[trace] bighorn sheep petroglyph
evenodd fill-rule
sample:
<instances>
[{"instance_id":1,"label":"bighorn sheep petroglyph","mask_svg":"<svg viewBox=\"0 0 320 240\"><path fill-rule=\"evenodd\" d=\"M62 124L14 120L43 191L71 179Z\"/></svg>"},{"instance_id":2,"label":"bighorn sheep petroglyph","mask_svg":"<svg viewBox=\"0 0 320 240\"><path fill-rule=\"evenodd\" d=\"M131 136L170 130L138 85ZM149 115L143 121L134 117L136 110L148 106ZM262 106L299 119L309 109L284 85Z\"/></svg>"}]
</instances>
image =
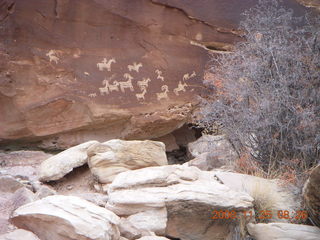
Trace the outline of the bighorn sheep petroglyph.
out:
<instances>
[{"instance_id":1,"label":"bighorn sheep petroglyph","mask_svg":"<svg viewBox=\"0 0 320 240\"><path fill-rule=\"evenodd\" d=\"M157 75L157 79L161 79L159 80L164 81L164 77L162 75L162 71L161 71L158 69L156 69L155 72Z\"/></svg>"},{"instance_id":2,"label":"bighorn sheep petroglyph","mask_svg":"<svg viewBox=\"0 0 320 240\"><path fill-rule=\"evenodd\" d=\"M134 71L139 72L140 67L144 66L141 64L143 63L137 63L135 62L131 65L129 65L127 66L129 71L132 72L130 71Z\"/></svg>"},{"instance_id":3,"label":"bighorn sheep petroglyph","mask_svg":"<svg viewBox=\"0 0 320 240\"><path fill-rule=\"evenodd\" d=\"M51 50L45 55L49 57L50 62L52 62L52 61L56 63L57 64L59 60L59 57L55 56L57 55L57 52L55 50Z\"/></svg>"},{"instance_id":4,"label":"bighorn sheep petroglyph","mask_svg":"<svg viewBox=\"0 0 320 240\"><path fill-rule=\"evenodd\" d=\"M159 101L163 99L168 99L168 94L166 94L170 91L169 90L167 85L163 85L161 88L162 91L164 91L160 93L156 93L157 97L158 102Z\"/></svg>"},{"instance_id":5,"label":"bighorn sheep petroglyph","mask_svg":"<svg viewBox=\"0 0 320 240\"><path fill-rule=\"evenodd\" d=\"M183 83L180 81L179 80L178 87L173 90L176 95L179 95L180 90L181 91L185 92L187 90L185 89L188 85L185 83Z\"/></svg>"},{"instance_id":6,"label":"bighorn sheep petroglyph","mask_svg":"<svg viewBox=\"0 0 320 240\"><path fill-rule=\"evenodd\" d=\"M105 57L102 61L102 62L97 63L97 66L100 71L104 71L102 70L107 69L107 71L111 71L111 65L112 63L116 63L116 60L113 58L111 58L111 59L107 61L107 60Z\"/></svg>"},{"instance_id":7,"label":"bighorn sheep petroglyph","mask_svg":"<svg viewBox=\"0 0 320 240\"><path fill-rule=\"evenodd\" d=\"M192 74L189 75L189 73L187 73L183 75L183 79L184 81L189 79L195 77L196 75L195 71L193 71Z\"/></svg>"}]
</instances>

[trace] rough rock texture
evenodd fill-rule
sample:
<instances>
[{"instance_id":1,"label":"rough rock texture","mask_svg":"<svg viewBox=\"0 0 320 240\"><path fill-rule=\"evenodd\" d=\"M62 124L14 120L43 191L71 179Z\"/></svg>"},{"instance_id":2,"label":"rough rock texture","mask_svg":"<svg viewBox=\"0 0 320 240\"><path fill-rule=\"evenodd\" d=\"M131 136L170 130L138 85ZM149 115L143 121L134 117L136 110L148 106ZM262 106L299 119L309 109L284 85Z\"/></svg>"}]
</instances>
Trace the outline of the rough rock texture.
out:
<instances>
[{"instance_id":1,"label":"rough rock texture","mask_svg":"<svg viewBox=\"0 0 320 240\"><path fill-rule=\"evenodd\" d=\"M189 162L189 166L195 166L202 170L210 170L224 166L231 166L235 160L238 156L234 150L231 144L227 141L223 135L204 135L198 139L194 142L188 144L188 150L192 157L196 157Z\"/></svg>"},{"instance_id":2,"label":"rough rock texture","mask_svg":"<svg viewBox=\"0 0 320 240\"><path fill-rule=\"evenodd\" d=\"M32 231L42 240L70 240L74 239L81 240L118 240L120 236L119 231L117 226L119 222L119 217L107 210L89 202L77 197L70 196L54 195L23 206L17 209L12 215L11 220L17 227Z\"/></svg>"},{"instance_id":3,"label":"rough rock texture","mask_svg":"<svg viewBox=\"0 0 320 240\"><path fill-rule=\"evenodd\" d=\"M18 230L14 230L14 231L0 236L0 240L39 240L39 238L31 232L21 229L16 229Z\"/></svg>"},{"instance_id":4,"label":"rough rock texture","mask_svg":"<svg viewBox=\"0 0 320 240\"><path fill-rule=\"evenodd\" d=\"M0 104L1 108L0 129L0 141L5 142L18 139L25 143L41 140L44 148L66 148L93 139L104 141L115 138L138 139L155 138L168 134L186 122L195 102L194 96L200 92L204 68L209 56L204 45L213 50L229 50L234 42L240 40L235 29L240 19L240 13L258 1L244 0L240 4L234 0L211 0L191 1L161 0L112 0L108 1L94 0L53 0L49 1L35 0L1 0L0 9L0 67ZM286 0L285 4L300 13L305 9L293 0Z\"/></svg>"},{"instance_id":5,"label":"rough rock texture","mask_svg":"<svg viewBox=\"0 0 320 240\"><path fill-rule=\"evenodd\" d=\"M139 240L170 240L168 238L156 236L145 236L138 239Z\"/></svg>"},{"instance_id":6,"label":"rough rock texture","mask_svg":"<svg viewBox=\"0 0 320 240\"><path fill-rule=\"evenodd\" d=\"M110 183L118 173L129 170L152 166L159 166L168 164L165 151L165 145L161 142L147 140L145 141L127 141L115 139L102 143L97 143L88 148L88 155L89 157L88 164L93 174L100 183Z\"/></svg>"},{"instance_id":7,"label":"rough rock texture","mask_svg":"<svg viewBox=\"0 0 320 240\"><path fill-rule=\"evenodd\" d=\"M76 146L70 148L60 153L49 158L41 163L39 170L39 180L43 182L51 181L60 179L75 168L83 165L87 162L88 158L87 153L87 149L92 145L98 143L97 141L89 141Z\"/></svg>"},{"instance_id":8,"label":"rough rock texture","mask_svg":"<svg viewBox=\"0 0 320 240\"><path fill-rule=\"evenodd\" d=\"M125 218L121 218L119 225L119 229L121 236L125 237L126 238L131 240L132 239L136 239L141 237L141 232L136 228Z\"/></svg>"},{"instance_id":9,"label":"rough rock texture","mask_svg":"<svg viewBox=\"0 0 320 240\"><path fill-rule=\"evenodd\" d=\"M319 165L313 169L311 173L309 178L305 184L303 191L304 200L308 211L309 215L314 222L317 226L320 226L320 165Z\"/></svg>"},{"instance_id":10,"label":"rough rock texture","mask_svg":"<svg viewBox=\"0 0 320 240\"><path fill-rule=\"evenodd\" d=\"M320 240L320 229L317 227L305 225L296 224L282 223L272 223L266 224L262 223L256 224L249 223L247 226L249 233L257 240L314 240Z\"/></svg>"},{"instance_id":11,"label":"rough rock texture","mask_svg":"<svg viewBox=\"0 0 320 240\"><path fill-rule=\"evenodd\" d=\"M220 237L226 237L229 233L229 227L234 223L230 220L227 225L224 221L214 220L211 219L213 210L220 210L225 209L238 211L251 209L253 199L247 194L234 191L214 179L214 175L210 172L202 171L194 167L189 167L177 165L169 165L171 166L151 167L120 173L114 180L109 188L109 200L106 207L120 216L124 216L137 228L147 231L154 232L158 235L166 235L184 240L213 239ZM144 223L138 227L139 221Z\"/></svg>"}]
</instances>

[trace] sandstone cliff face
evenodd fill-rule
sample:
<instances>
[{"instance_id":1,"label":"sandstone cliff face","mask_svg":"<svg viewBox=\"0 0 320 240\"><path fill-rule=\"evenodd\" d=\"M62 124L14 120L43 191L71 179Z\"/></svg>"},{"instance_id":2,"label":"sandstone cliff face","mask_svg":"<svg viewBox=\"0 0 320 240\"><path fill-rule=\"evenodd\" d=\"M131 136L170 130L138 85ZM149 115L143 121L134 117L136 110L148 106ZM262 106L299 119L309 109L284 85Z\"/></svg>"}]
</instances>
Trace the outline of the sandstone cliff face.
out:
<instances>
[{"instance_id":1,"label":"sandstone cliff face","mask_svg":"<svg viewBox=\"0 0 320 240\"><path fill-rule=\"evenodd\" d=\"M233 43L240 40L235 30L240 19L240 13L258 1L254 0L237 1L233 0L205 0L193 1L163 0L35 0L2 0L0 6L0 112L0 143L5 144L9 141L41 141L43 147L64 148L92 139L103 141L114 138L135 139L157 138L169 133L186 123L196 101L195 96L200 93L205 66L209 58L208 50L204 45L214 50L230 50ZM299 13L305 10L293 0L288 0L284 2Z\"/></svg>"}]
</instances>

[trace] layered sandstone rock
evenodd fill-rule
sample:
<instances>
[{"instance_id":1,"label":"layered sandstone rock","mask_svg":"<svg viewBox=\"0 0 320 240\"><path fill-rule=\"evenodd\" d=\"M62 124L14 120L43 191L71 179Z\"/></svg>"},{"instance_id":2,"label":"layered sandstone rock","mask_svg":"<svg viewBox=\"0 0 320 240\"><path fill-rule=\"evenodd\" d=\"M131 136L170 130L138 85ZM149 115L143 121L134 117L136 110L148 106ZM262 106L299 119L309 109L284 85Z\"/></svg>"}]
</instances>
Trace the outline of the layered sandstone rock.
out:
<instances>
[{"instance_id":1,"label":"layered sandstone rock","mask_svg":"<svg viewBox=\"0 0 320 240\"><path fill-rule=\"evenodd\" d=\"M50 196L29 204L23 206L17 209L12 215L11 220L17 227L32 231L42 240L70 240L74 239L83 240L118 240L120 236L118 228L119 218L111 212L94 204L77 197L69 196L56 195L54 196Z\"/></svg>"},{"instance_id":2,"label":"layered sandstone rock","mask_svg":"<svg viewBox=\"0 0 320 240\"><path fill-rule=\"evenodd\" d=\"M239 212L251 209L253 200L248 194L235 191L215 180L213 173L202 171L194 167L188 167L177 165L169 165L171 166L151 167L120 173L114 180L109 188L109 200L106 207L120 216L126 217L129 222L136 228L142 231L164 236L164 235L185 240L225 238L230 234L230 228L236 223L231 220L227 224L222 220L212 220L212 210L227 210Z\"/></svg>"},{"instance_id":3,"label":"layered sandstone rock","mask_svg":"<svg viewBox=\"0 0 320 240\"><path fill-rule=\"evenodd\" d=\"M22 229L18 229L14 231L0 236L0 240L39 240L39 238L31 232Z\"/></svg>"},{"instance_id":4,"label":"layered sandstone rock","mask_svg":"<svg viewBox=\"0 0 320 240\"><path fill-rule=\"evenodd\" d=\"M279 239L288 240L302 240L300 239L309 240L315 240L319 239L320 233L320 229L317 227L305 225L296 224L282 223L272 223L266 224L262 223L256 224L249 223L247 226L249 233L257 240L281 240Z\"/></svg>"},{"instance_id":5,"label":"layered sandstone rock","mask_svg":"<svg viewBox=\"0 0 320 240\"><path fill-rule=\"evenodd\" d=\"M160 137L169 133L186 123L196 101L194 97L201 91L204 68L209 56L207 50L230 50L233 43L240 40L235 30L240 19L240 13L254 5L256 1L243 0L234 7L234 1L192 1L188 2L169 0L112 0L108 1L94 0L60 0L52 1L32 0L1 0L0 11L0 66L0 101L1 107L0 130L0 141L6 143L11 140L21 139L25 143L40 140L45 148L66 148L93 139L104 141L115 138L136 139L147 139ZM288 0L284 3L301 13L304 9L293 0Z\"/></svg>"},{"instance_id":6,"label":"layered sandstone rock","mask_svg":"<svg viewBox=\"0 0 320 240\"><path fill-rule=\"evenodd\" d=\"M39 180L44 182L56 180L60 179L75 168L83 165L87 162L88 158L87 153L87 149L94 144L99 143L96 141L89 141L76 146L70 148L62 152L47 159L41 163L39 170Z\"/></svg>"},{"instance_id":7,"label":"layered sandstone rock","mask_svg":"<svg viewBox=\"0 0 320 240\"><path fill-rule=\"evenodd\" d=\"M88 164L92 173L100 183L111 183L115 176L120 173L128 170L137 169L145 167L166 165L168 164L165 151L165 146L162 142L146 140L147 141L127 141L116 139L102 143L98 143L91 146L88 150L88 155L89 157Z\"/></svg>"}]
</instances>

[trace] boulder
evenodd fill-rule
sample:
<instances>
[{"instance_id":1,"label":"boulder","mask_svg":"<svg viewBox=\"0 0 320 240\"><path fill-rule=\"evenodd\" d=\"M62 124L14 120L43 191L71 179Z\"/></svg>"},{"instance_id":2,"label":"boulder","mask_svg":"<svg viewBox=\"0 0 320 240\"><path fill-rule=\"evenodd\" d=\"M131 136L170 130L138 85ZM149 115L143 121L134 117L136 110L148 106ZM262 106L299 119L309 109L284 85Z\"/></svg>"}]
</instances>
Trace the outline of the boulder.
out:
<instances>
[{"instance_id":1,"label":"boulder","mask_svg":"<svg viewBox=\"0 0 320 240\"><path fill-rule=\"evenodd\" d=\"M13 193L20 188L24 187L24 185L19 181L13 177L11 176L0 176L0 192Z\"/></svg>"},{"instance_id":2,"label":"boulder","mask_svg":"<svg viewBox=\"0 0 320 240\"><path fill-rule=\"evenodd\" d=\"M125 218L121 218L119 225L119 229L121 236L125 237L126 238L131 240L136 239L141 237L141 232L136 228Z\"/></svg>"},{"instance_id":3,"label":"boulder","mask_svg":"<svg viewBox=\"0 0 320 240\"><path fill-rule=\"evenodd\" d=\"M188 144L188 150L191 156L195 158L189 162L189 166L195 166L203 170L211 170L215 168L219 168L223 166L231 166L237 158L238 156L234 150L231 144L226 139L223 135L204 135L194 142Z\"/></svg>"},{"instance_id":4,"label":"boulder","mask_svg":"<svg viewBox=\"0 0 320 240\"><path fill-rule=\"evenodd\" d=\"M38 198L33 192L28 189L24 187L17 190L12 196L9 201L12 203L12 211L24 205L35 201L39 199Z\"/></svg>"},{"instance_id":5,"label":"boulder","mask_svg":"<svg viewBox=\"0 0 320 240\"><path fill-rule=\"evenodd\" d=\"M81 192L79 193L72 193L73 196L76 196L86 200L97 205L97 206L104 207L105 207L106 204L108 200L108 196L104 194L99 193Z\"/></svg>"},{"instance_id":6,"label":"boulder","mask_svg":"<svg viewBox=\"0 0 320 240\"><path fill-rule=\"evenodd\" d=\"M61 178L70 172L75 168L83 165L87 162L88 158L87 153L87 149L92 145L98 143L97 141L89 141L76 146L70 148L62 152L47 159L41 163L39 170L39 181L46 182L60 179Z\"/></svg>"},{"instance_id":7,"label":"boulder","mask_svg":"<svg viewBox=\"0 0 320 240\"><path fill-rule=\"evenodd\" d=\"M14 230L14 231L0 236L0 240L39 240L39 239L36 235L31 232L21 229L16 229L18 230Z\"/></svg>"},{"instance_id":8,"label":"boulder","mask_svg":"<svg viewBox=\"0 0 320 240\"><path fill-rule=\"evenodd\" d=\"M169 240L169 239L165 237L155 236L145 236L138 239L139 240Z\"/></svg>"},{"instance_id":9,"label":"boulder","mask_svg":"<svg viewBox=\"0 0 320 240\"><path fill-rule=\"evenodd\" d=\"M320 227L320 165L319 165L313 169L309 177L304 186L303 192L304 200L307 209L310 217L316 225Z\"/></svg>"},{"instance_id":10,"label":"boulder","mask_svg":"<svg viewBox=\"0 0 320 240\"><path fill-rule=\"evenodd\" d=\"M41 185L36 192L36 196L40 199L53 195L56 195L57 193L54 189L50 187L45 185Z\"/></svg>"},{"instance_id":11,"label":"boulder","mask_svg":"<svg viewBox=\"0 0 320 240\"><path fill-rule=\"evenodd\" d=\"M145 141L127 141L116 139L101 143L97 143L91 146L88 150L88 155L89 157L88 164L94 177L101 183L110 183L118 173L133 169L137 169L152 166L159 166L168 164L165 151L165 145L161 142L147 140Z\"/></svg>"},{"instance_id":12,"label":"boulder","mask_svg":"<svg viewBox=\"0 0 320 240\"><path fill-rule=\"evenodd\" d=\"M282 187L280 182L276 180L271 180L249 175L231 172L221 171L212 171L216 179L233 190L239 192L244 192L250 195L254 199L255 203L256 211L267 210L272 212L272 218L267 220L270 222L286 222L291 220L283 218L282 219L278 217L278 211L282 211L286 210L291 213L301 209L301 201L293 192L288 190L289 186L286 188Z\"/></svg>"},{"instance_id":13,"label":"boulder","mask_svg":"<svg viewBox=\"0 0 320 240\"><path fill-rule=\"evenodd\" d=\"M285 223L270 223L266 224L262 223L256 224L250 223L246 225L251 236L258 240L315 240L320 240L320 229L317 227L306 225L295 224Z\"/></svg>"},{"instance_id":14,"label":"boulder","mask_svg":"<svg viewBox=\"0 0 320 240\"><path fill-rule=\"evenodd\" d=\"M41 240L71 240L75 239L80 240L118 240L120 236L117 225L119 224L119 217L113 213L106 209L99 207L94 204L80 198L72 196L53 195L23 206L15 210L11 218L12 223L18 227L34 232Z\"/></svg>"},{"instance_id":15,"label":"boulder","mask_svg":"<svg viewBox=\"0 0 320 240\"><path fill-rule=\"evenodd\" d=\"M169 166L149 167L137 170L123 172L116 176L109 188L109 200L106 207L120 216L126 217L136 228L146 231L154 232L159 235L165 235L183 240L212 239L220 237L225 237L229 234L230 225L236 224L236 221L228 221L228 225L224 220L212 220L212 210L234 210L238 215L240 211L252 210L253 204L253 199L246 193L235 191L215 180L213 173L202 171L197 168L178 165L171 165Z\"/></svg>"}]
</instances>

